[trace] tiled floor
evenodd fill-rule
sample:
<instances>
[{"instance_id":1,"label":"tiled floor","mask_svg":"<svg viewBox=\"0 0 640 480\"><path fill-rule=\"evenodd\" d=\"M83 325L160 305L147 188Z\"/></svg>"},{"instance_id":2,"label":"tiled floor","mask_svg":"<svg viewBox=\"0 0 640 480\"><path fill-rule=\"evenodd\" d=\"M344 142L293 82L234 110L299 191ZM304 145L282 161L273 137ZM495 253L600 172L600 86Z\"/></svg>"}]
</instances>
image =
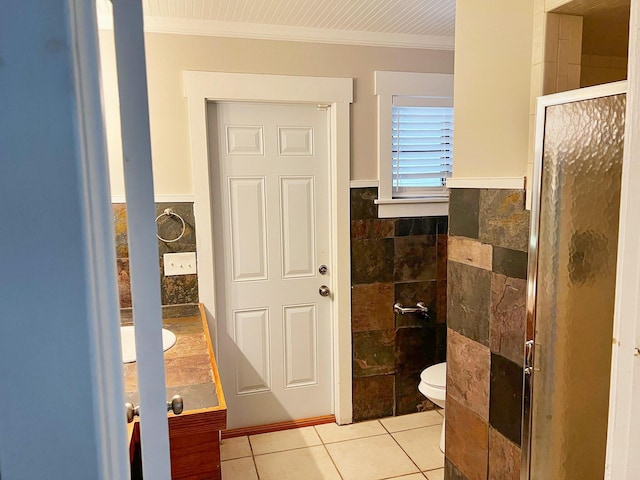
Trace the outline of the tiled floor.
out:
<instances>
[{"instance_id":1,"label":"tiled floor","mask_svg":"<svg viewBox=\"0 0 640 480\"><path fill-rule=\"evenodd\" d=\"M444 458L438 446L443 418L439 412L430 411L403 416L387 418L344 426L329 424L271 433L222 440L221 451L223 480L312 480L316 479L339 480L380 480L384 479L407 480L444 480L443 466Z\"/></svg>"}]
</instances>

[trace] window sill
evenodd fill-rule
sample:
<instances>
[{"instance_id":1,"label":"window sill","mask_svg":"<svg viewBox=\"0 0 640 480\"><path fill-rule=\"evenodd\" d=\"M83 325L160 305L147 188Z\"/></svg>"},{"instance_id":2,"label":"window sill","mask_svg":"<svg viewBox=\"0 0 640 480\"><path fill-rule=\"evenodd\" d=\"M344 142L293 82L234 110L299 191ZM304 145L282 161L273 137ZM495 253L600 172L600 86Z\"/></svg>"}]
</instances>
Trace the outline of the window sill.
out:
<instances>
[{"instance_id":1,"label":"window sill","mask_svg":"<svg viewBox=\"0 0 640 480\"><path fill-rule=\"evenodd\" d=\"M374 202L378 207L378 218L416 217L439 216L448 216L449 199L447 195L446 197L415 198L376 199Z\"/></svg>"}]
</instances>

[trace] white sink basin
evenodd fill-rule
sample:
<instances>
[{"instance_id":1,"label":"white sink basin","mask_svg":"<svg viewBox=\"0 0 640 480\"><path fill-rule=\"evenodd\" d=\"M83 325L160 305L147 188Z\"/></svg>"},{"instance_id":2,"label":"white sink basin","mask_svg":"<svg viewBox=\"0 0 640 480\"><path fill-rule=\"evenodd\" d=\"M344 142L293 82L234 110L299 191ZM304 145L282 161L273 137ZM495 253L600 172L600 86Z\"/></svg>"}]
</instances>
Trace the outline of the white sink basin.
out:
<instances>
[{"instance_id":1,"label":"white sink basin","mask_svg":"<svg viewBox=\"0 0 640 480\"><path fill-rule=\"evenodd\" d=\"M123 363L131 363L136 361L135 331L133 326L121 326L121 335L122 355ZM176 335L172 332L162 328L162 335L163 351L166 351L176 343Z\"/></svg>"}]
</instances>

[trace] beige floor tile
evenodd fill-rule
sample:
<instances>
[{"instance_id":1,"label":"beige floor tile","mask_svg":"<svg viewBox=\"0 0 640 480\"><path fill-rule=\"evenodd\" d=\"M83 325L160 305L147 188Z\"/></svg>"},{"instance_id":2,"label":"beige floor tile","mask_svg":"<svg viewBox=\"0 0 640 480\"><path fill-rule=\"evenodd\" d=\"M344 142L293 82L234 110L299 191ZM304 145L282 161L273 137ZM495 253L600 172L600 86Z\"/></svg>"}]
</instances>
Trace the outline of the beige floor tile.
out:
<instances>
[{"instance_id":1,"label":"beige floor tile","mask_svg":"<svg viewBox=\"0 0 640 480\"><path fill-rule=\"evenodd\" d=\"M235 459L221 462L222 477L226 480L258 480L253 458L251 457L247 457L243 458Z\"/></svg>"},{"instance_id":2,"label":"beige floor tile","mask_svg":"<svg viewBox=\"0 0 640 480\"><path fill-rule=\"evenodd\" d=\"M392 438L388 435L382 435L329 444L326 447L344 480L376 480L419 472L416 467Z\"/></svg>"},{"instance_id":3,"label":"beige floor tile","mask_svg":"<svg viewBox=\"0 0 640 480\"><path fill-rule=\"evenodd\" d=\"M259 474L261 480L340 480L340 476L323 445L297 449L255 456L255 460Z\"/></svg>"},{"instance_id":4,"label":"beige floor tile","mask_svg":"<svg viewBox=\"0 0 640 480\"><path fill-rule=\"evenodd\" d=\"M440 468L444 466L444 456L439 448L439 444L441 432L441 425L432 426L403 431L392 434L393 436L403 449L419 467L421 471L425 471Z\"/></svg>"},{"instance_id":5,"label":"beige floor tile","mask_svg":"<svg viewBox=\"0 0 640 480\"><path fill-rule=\"evenodd\" d=\"M247 435L246 436L224 439L220 442L220 453L222 461L227 460L251 456L252 453Z\"/></svg>"},{"instance_id":6,"label":"beige floor tile","mask_svg":"<svg viewBox=\"0 0 640 480\"><path fill-rule=\"evenodd\" d=\"M275 452L317 445L322 443L313 426L302 428L282 431L249 436L254 455L258 455Z\"/></svg>"},{"instance_id":7,"label":"beige floor tile","mask_svg":"<svg viewBox=\"0 0 640 480\"><path fill-rule=\"evenodd\" d=\"M434 410L423 412L394 417L390 417L379 420L387 430L392 433L411 429L441 424L444 418Z\"/></svg>"},{"instance_id":8,"label":"beige floor tile","mask_svg":"<svg viewBox=\"0 0 640 480\"><path fill-rule=\"evenodd\" d=\"M444 469L442 468L440 469L433 470L425 472L424 473L428 480L444 480Z\"/></svg>"},{"instance_id":9,"label":"beige floor tile","mask_svg":"<svg viewBox=\"0 0 640 480\"><path fill-rule=\"evenodd\" d=\"M340 426L335 423L317 425L315 429L324 443L333 443L341 441L367 437L378 435L385 434L385 430L376 419L375 421L363 422Z\"/></svg>"}]
</instances>

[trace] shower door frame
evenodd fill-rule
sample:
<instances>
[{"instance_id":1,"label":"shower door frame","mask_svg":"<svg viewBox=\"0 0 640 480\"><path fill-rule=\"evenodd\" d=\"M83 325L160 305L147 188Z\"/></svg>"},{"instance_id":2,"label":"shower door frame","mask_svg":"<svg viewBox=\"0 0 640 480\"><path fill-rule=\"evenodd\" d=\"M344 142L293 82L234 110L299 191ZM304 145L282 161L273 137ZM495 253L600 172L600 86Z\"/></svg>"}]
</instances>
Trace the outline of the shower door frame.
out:
<instances>
[{"instance_id":1,"label":"shower door frame","mask_svg":"<svg viewBox=\"0 0 640 480\"><path fill-rule=\"evenodd\" d=\"M532 407L535 365L536 289L537 285L538 255L538 239L539 231L543 160L546 114L547 107L628 93L627 81L616 82L538 97L537 101L534 150L534 164L533 179L530 192L532 196L530 231L528 257L525 345L524 354L525 355L523 397L521 480L530 480L531 460Z\"/></svg>"}]
</instances>

